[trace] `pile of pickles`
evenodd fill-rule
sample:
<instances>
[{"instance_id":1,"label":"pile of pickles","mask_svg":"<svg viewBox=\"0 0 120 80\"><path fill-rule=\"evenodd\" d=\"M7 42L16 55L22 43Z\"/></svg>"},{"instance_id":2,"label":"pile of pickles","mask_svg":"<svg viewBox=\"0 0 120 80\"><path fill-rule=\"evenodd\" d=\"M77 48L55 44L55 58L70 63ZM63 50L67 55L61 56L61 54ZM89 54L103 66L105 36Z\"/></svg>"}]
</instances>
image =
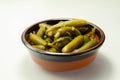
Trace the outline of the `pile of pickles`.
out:
<instances>
[{"instance_id":1,"label":"pile of pickles","mask_svg":"<svg viewBox=\"0 0 120 80\"><path fill-rule=\"evenodd\" d=\"M93 25L92 27L89 22L85 20L81 19L73 19L71 20L63 21L59 21L59 22L53 25L46 23L39 23L39 29L31 32L28 35L28 41L33 47L38 49L43 50L50 52L54 52L66 54L70 52L74 53L83 51L88 49L96 45L97 43L98 45L99 40L98 36L96 34L96 29Z\"/></svg>"}]
</instances>

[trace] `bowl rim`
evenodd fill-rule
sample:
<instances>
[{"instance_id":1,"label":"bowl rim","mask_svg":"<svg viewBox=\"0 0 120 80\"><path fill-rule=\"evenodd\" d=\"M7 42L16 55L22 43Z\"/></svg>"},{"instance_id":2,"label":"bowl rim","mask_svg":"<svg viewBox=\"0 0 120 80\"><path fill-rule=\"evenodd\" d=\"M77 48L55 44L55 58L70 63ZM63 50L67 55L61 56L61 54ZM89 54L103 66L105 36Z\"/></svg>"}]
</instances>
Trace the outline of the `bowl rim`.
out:
<instances>
[{"instance_id":1,"label":"bowl rim","mask_svg":"<svg viewBox=\"0 0 120 80\"><path fill-rule=\"evenodd\" d=\"M92 51L98 48L104 43L105 39L105 35L102 29L95 24L90 22L89 22L91 26L92 24L95 28L96 26L96 28L100 33L101 37L98 44L86 50L79 52L72 52L65 54L57 52L50 52L43 50L38 49L31 46L27 41L25 37L28 30L32 28L36 25L43 22L51 21L54 20L52 21L56 20L60 21L58 20L70 20L75 18L59 18L57 19L48 19L37 22L26 28L23 32L21 36L21 39L24 45L29 49L38 53L44 54L47 55L61 56L68 56L79 55L83 56L81 55L85 55L90 54L88 52Z\"/></svg>"}]
</instances>

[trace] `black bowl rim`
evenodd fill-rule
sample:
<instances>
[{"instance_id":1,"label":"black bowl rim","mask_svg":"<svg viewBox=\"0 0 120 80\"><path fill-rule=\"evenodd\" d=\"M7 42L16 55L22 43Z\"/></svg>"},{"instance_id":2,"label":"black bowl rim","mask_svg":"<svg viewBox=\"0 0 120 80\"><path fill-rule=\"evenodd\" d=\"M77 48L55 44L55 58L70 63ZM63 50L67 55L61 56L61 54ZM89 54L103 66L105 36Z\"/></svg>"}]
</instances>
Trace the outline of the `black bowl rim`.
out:
<instances>
[{"instance_id":1,"label":"black bowl rim","mask_svg":"<svg viewBox=\"0 0 120 80\"><path fill-rule=\"evenodd\" d=\"M38 49L35 48L30 45L25 38L26 32L30 29L35 25L40 23L54 20L70 20L75 18L66 18L68 19L64 18L60 18L58 19L49 19L41 21L38 22L33 24L25 29L22 34L21 37L21 39L24 45L29 49L38 53L41 53L47 55L60 56L68 56L79 55L83 56L81 55L85 55L90 54L88 52L92 51L98 48L102 45L105 40L105 35L102 29L96 25L90 22L89 23L95 27L96 27L96 29L100 32L101 38L98 44L95 46L86 50L80 52L76 52L74 53L72 52L68 53L64 53L50 52Z\"/></svg>"}]
</instances>

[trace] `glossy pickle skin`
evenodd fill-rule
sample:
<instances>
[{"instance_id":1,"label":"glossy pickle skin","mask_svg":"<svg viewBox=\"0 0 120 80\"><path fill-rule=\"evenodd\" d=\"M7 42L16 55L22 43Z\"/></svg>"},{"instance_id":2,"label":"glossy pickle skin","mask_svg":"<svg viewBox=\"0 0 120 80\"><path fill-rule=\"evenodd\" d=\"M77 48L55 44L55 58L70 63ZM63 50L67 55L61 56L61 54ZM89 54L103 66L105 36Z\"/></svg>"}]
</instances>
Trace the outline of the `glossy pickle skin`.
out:
<instances>
[{"instance_id":1,"label":"glossy pickle skin","mask_svg":"<svg viewBox=\"0 0 120 80\"><path fill-rule=\"evenodd\" d=\"M48 36L53 36L60 27L65 27L66 26L73 27L71 26L77 27L86 25L90 24L85 20L81 19L74 19L66 21L61 21L58 23L52 26L48 29L47 30L46 32Z\"/></svg>"},{"instance_id":2,"label":"glossy pickle skin","mask_svg":"<svg viewBox=\"0 0 120 80\"><path fill-rule=\"evenodd\" d=\"M96 45L97 43L98 42L94 39L92 40L91 40L86 43L78 49L77 49L72 52L80 52L88 49Z\"/></svg>"},{"instance_id":3,"label":"glossy pickle skin","mask_svg":"<svg viewBox=\"0 0 120 80\"><path fill-rule=\"evenodd\" d=\"M46 30L46 26L42 24L39 24L39 28L41 28L37 31L36 35L42 38L43 38L44 35Z\"/></svg>"},{"instance_id":4,"label":"glossy pickle skin","mask_svg":"<svg viewBox=\"0 0 120 80\"><path fill-rule=\"evenodd\" d=\"M34 44L39 45L45 45L43 46L47 45L46 41L45 41L40 37L35 34L31 33L29 34L29 38Z\"/></svg>"},{"instance_id":5,"label":"glossy pickle skin","mask_svg":"<svg viewBox=\"0 0 120 80\"><path fill-rule=\"evenodd\" d=\"M87 21L79 19L74 19L76 20L72 19L74 20L62 21L59 22L59 23L52 25L47 24L45 23L41 23L37 26L39 26L39 28L35 34L35 31L29 33L29 35L28 40L31 42L29 42L33 47L38 49L47 51L52 52L56 52L66 54L70 52L74 53L83 51L90 48L94 46L98 43L94 35L95 35L95 29L96 31L95 27L93 27L89 29L85 26L90 24ZM85 33L83 35L82 31L83 32ZM81 29L79 28L80 26L81 28ZM81 30L82 32L80 32Z\"/></svg>"},{"instance_id":6,"label":"glossy pickle skin","mask_svg":"<svg viewBox=\"0 0 120 80\"><path fill-rule=\"evenodd\" d=\"M70 42L65 46L63 47L62 52L65 53L70 52L77 48L83 44L84 38L82 35L80 35L76 37Z\"/></svg>"},{"instance_id":7,"label":"glossy pickle skin","mask_svg":"<svg viewBox=\"0 0 120 80\"><path fill-rule=\"evenodd\" d=\"M77 29L73 27L68 27L66 26L66 27L62 27L57 30L56 34L54 36L55 38L59 38L60 36L62 36L62 35L67 35L67 34L69 35L69 34L75 34L76 36L80 35L82 33ZM66 32L68 32L66 33ZM70 33L68 34L68 33Z\"/></svg>"}]
</instances>

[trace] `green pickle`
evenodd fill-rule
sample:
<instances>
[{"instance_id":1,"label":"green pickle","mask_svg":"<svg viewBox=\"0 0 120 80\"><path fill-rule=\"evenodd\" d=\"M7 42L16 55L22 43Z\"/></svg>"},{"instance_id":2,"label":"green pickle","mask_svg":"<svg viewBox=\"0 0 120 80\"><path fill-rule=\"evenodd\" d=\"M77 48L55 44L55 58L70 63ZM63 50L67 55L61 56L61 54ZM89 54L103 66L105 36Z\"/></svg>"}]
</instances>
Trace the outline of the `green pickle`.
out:
<instances>
[{"instance_id":1,"label":"green pickle","mask_svg":"<svg viewBox=\"0 0 120 80\"><path fill-rule=\"evenodd\" d=\"M45 40L44 40L40 37L35 34L31 33L29 35L29 39L34 43L37 45L41 44L42 45L46 45L47 44Z\"/></svg>"},{"instance_id":2,"label":"green pickle","mask_svg":"<svg viewBox=\"0 0 120 80\"><path fill-rule=\"evenodd\" d=\"M65 35L69 33L71 34L80 35L81 34L79 30L74 27L63 27L59 29L58 29L54 37L57 38L63 35Z\"/></svg>"},{"instance_id":3,"label":"green pickle","mask_svg":"<svg viewBox=\"0 0 120 80\"><path fill-rule=\"evenodd\" d=\"M97 43L98 42L94 39L92 40L91 40L78 49L77 49L72 52L80 52L88 49L96 45Z\"/></svg>"},{"instance_id":4,"label":"green pickle","mask_svg":"<svg viewBox=\"0 0 120 80\"><path fill-rule=\"evenodd\" d=\"M60 21L57 23L53 25L48 24L46 23L42 23L38 24L39 29L37 30L32 31L28 34L27 38L28 36L28 41L33 47L38 49L47 51L52 52L56 52L66 54L70 52L76 53L74 52L80 52L88 49L91 48L97 44L98 44L98 43L95 37L96 33L96 27L92 26L93 27L86 27L91 24L85 20L81 19L71 19L73 20L64 21Z\"/></svg>"},{"instance_id":5,"label":"green pickle","mask_svg":"<svg viewBox=\"0 0 120 80\"><path fill-rule=\"evenodd\" d=\"M41 45L32 45L33 47L38 49L45 50L45 46Z\"/></svg>"},{"instance_id":6,"label":"green pickle","mask_svg":"<svg viewBox=\"0 0 120 80\"><path fill-rule=\"evenodd\" d=\"M62 48L62 52L65 53L70 52L77 48L83 44L84 39L82 35L80 35L76 37L69 43L64 47Z\"/></svg>"},{"instance_id":7,"label":"green pickle","mask_svg":"<svg viewBox=\"0 0 120 80\"><path fill-rule=\"evenodd\" d=\"M39 30L38 30L36 35L42 38L43 38L44 35L46 30L46 26L44 26L40 24L39 25Z\"/></svg>"},{"instance_id":8,"label":"green pickle","mask_svg":"<svg viewBox=\"0 0 120 80\"><path fill-rule=\"evenodd\" d=\"M79 26L88 25L89 24L86 20L80 19L73 19L71 20L66 21L62 22L61 22L50 27L47 31L47 32L56 30L57 29L61 27L68 26Z\"/></svg>"},{"instance_id":9,"label":"green pickle","mask_svg":"<svg viewBox=\"0 0 120 80\"><path fill-rule=\"evenodd\" d=\"M84 43L86 43L90 41L90 37L88 35L84 35Z\"/></svg>"},{"instance_id":10,"label":"green pickle","mask_svg":"<svg viewBox=\"0 0 120 80\"><path fill-rule=\"evenodd\" d=\"M52 52L56 52L58 51L54 48L51 48L46 51Z\"/></svg>"},{"instance_id":11,"label":"green pickle","mask_svg":"<svg viewBox=\"0 0 120 80\"><path fill-rule=\"evenodd\" d=\"M62 48L71 41L71 37L61 37L59 38L53 42L54 47L57 49L61 49Z\"/></svg>"}]
</instances>

